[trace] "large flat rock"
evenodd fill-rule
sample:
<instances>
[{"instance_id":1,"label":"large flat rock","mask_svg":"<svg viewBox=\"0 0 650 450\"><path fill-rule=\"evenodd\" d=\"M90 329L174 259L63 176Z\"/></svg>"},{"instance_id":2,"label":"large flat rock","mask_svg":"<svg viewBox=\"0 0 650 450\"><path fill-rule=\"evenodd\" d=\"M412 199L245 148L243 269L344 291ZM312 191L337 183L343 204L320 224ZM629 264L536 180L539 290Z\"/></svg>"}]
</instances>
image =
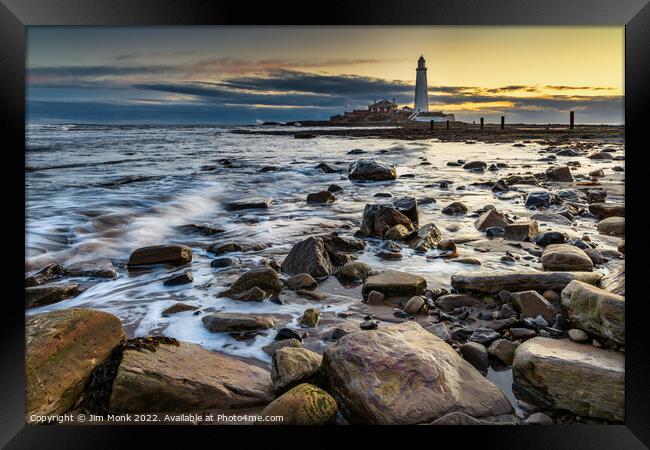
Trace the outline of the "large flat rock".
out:
<instances>
[{"instance_id":1,"label":"large flat rock","mask_svg":"<svg viewBox=\"0 0 650 450\"><path fill-rule=\"evenodd\" d=\"M125 350L113 384L109 407L112 411L125 413L158 412L190 412L208 409L228 409L260 405L270 402L273 398L273 388L269 372L263 369L224 355L209 351L198 345L184 342L180 342L178 346L169 344L162 344L156 347L156 351L131 349Z\"/></svg>"},{"instance_id":2,"label":"large flat rock","mask_svg":"<svg viewBox=\"0 0 650 450\"><path fill-rule=\"evenodd\" d=\"M541 261L545 270L556 271L589 271L593 270L593 263L590 257L581 249L575 246L564 244L553 244L546 246L541 256Z\"/></svg>"},{"instance_id":3,"label":"large flat rock","mask_svg":"<svg viewBox=\"0 0 650 450\"><path fill-rule=\"evenodd\" d=\"M546 290L561 290L573 280L577 280L594 285L602 278L602 274L595 272L529 272L523 273L501 272L484 272L482 273L460 274L451 276L451 286L461 292L473 292L491 294L495 294L502 290L515 291L535 290L542 292Z\"/></svg>"},{"instance_id":4,"label":"large flat rock","mask_svg":"<svg viewBox=\"0 0 650 450\"><path fill-rule=\"evenodd\" d=\"M365 298L371 291L377 291L382 293L387 297L410 297L424 293L427 285L426 281L423 277L403 272L393 271L386 271L367 278L363 286L362 293Z\"/></svg>"},{"instance_id":5,"label":"large flat rock","mask_svg":"<svg viewBox=\"0 0 650 450\"><path fill-rule=\"evenodd\" d=\"M236 211L250 209L266 209L270 207L273 201L273 198L267 198L257 197L255 198L242 199L229 202L225 204L225 209L229 211Z\"/></svg>"},{"instance_id":6,"label":"large flat rock","mask_svg":"<svg viewBox=\"0 0 650 450\"><path fill-rule=\"evenodd\" d=\"M511 413L512 406L504 394L443 341L412 321L368 331L362 331L345 336L325 350L321 370L327 379L341 411L351 424L411 424L428 423L450 412L459 411L478 418Z\"/></svg>"},{"instance_id":7,"label":"large flat rock","mask_svg":"<svg viewBox=\"0 0 650 450\"><path fill-rule=\"evenodd\" d=\"M28 316L26 320L26 416L29 420L30 415L56 415L64 413L77 401L93 371L106 360L125 337L121 324L118 318L108 313L86 309L67 309L58 311Z\"/></svg>"},{"instance_id":8,"label":"large flat rock","mask_svg":"<svg viewBox=\"0 0 650 450\"><path fill-rule=\"evenodd\" d=\"M513 364L513 390L518 397L539 405L556 409L565 409L582 416L620 421L624 420L625 387L624 382L624 354L620 352L600 349L587 344L580 344L564 339L555 339L536 337L523 343L516 349Z\"/></svg>"}]
</instances>

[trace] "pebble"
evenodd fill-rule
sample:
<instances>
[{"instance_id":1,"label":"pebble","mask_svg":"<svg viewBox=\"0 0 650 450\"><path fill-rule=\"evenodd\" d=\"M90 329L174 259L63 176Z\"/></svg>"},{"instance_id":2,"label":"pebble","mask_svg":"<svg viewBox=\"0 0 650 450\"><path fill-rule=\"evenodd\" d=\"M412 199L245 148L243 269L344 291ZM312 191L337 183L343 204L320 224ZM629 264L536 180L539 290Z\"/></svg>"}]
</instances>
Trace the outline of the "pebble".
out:
<instances>
[{"instance_id":1,"label":"pebble","mask_svg":"<svg viewBox=\"0 0 650 450\"><path fill-rule=\"evenodd\" d=\"M569 337L572 341L577 342L584 342L588 341L589 338L587 334L582 330L577 329L573 328L575 329L569 329L568 332Z\"/></svg>"}]
</instances>

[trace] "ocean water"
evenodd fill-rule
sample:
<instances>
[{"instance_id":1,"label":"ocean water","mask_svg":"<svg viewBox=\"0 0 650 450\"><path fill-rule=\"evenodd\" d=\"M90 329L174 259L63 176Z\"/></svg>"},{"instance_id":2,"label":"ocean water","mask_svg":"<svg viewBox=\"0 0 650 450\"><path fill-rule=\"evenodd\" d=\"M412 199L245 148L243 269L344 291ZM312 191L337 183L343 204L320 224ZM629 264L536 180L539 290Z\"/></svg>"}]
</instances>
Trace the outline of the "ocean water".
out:
<instances>
[{"instance_id":1,"label":"ocean water","mask_svg":"<svg viewBox=\"0 0 650 450\"><path fill-rule=\"evenodd\" d=\"M495 195L489 188L472 184L496 180L508 174L538 173L549 167L549 161L540 161L547 146L536 142L516 149L512 143L500 144L401 140L334 137L299 139L288 136L247 135L231 133L236 127L198 126L112 126L59 124L28 126L26 161L26 276L53 261L66 265L111 260L119 275L114 280L66 279L83 283L84 292L75 298L26 311L30 314L70 307L86 307L108 311L118 316L130 336L163 334L243 357L270 360L260 348L274 339L272 330L243 341L226 334L208 332L191 310L163 318L161 311L179 301L207 310L276 314L286 317L286 326L296 326L298 318L307 307L318 307L329 313L343 312L360 299L358 289L347 289L331 279L321 289L347 296L350 301L324 302L289 298L284 304L238 302L217 295L244 270L269 257L281 261L295 243L311 235L336 232L351 238L359 224L365 204L391 200L373 197L378 193L436 199L420 206L420 224L434 222L448 238L458 239L460 255L481 258L481 267L428 258L405 249L403 260L385 261L375 255L381 242L371 239L359 259L378 269L402 270L425 276L431 288L448 286L454 273L491 270L538 270L541 266L533 261L512 266L501 263L502 251L481 252L461 242L479 239L488 247L484 235L475 230L472 217L452 217L442 214L440 209L453 201L463 201L471 211L490 204L522 220L534 213L525 208L520 194ZM189 267L157 267L142 271L127 271L124 265L131 252L141 246L180 242L191 246L195 255ZM345 173L350 162L367 156L396 164L399 178L395 182L351 183ZM261 250L230 254L242 260L242 269L217 269L209 267L214 256L205 251L209 244L232 241L266 246ZM576 236L590 235L602 248L616 248L617 239L596 235L594 219L578 219L575 226L552 224L540 226ZM446 165L459 159L507 163L511 168L479 174ZM225 211L225 202L251 197L273 197L271 208L261 210ZM306 204L306 194L327 189L331 183L344 187L332 205ZM609 201L623 203L623 173L609 171L600 186L610 190ZM573 176L625 164L621 161L596 161L582 156L570 159L582 162ZM170 288L162 284L166 277L189 269L194 277L194 283ZM224 233L206 236L178 229L186 224L208 224L224 229ZM324 173L316 167L321 161L342 169L336 173ZM364 149L365 155L348 155L351 149ZM447 189L438 185L443 179L452 182ZM623 155L623 147L617 146L613 155ZM522 192L540 188L521 185Z\"/></svg>"}]
</instances>

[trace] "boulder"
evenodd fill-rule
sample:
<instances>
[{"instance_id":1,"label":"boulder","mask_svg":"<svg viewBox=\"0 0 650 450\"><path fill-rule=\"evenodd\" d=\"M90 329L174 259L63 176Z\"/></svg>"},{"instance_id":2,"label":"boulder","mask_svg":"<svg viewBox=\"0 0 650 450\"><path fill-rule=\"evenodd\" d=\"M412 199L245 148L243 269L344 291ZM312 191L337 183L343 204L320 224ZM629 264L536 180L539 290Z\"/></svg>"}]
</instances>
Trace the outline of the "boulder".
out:
<instances>
[{"instance_id":1,"label":"boulder","mask_svg":"<svg viewBox=\"0 0 650 450\"><path fill-rule=\"evenodd\" d=\"M256 286L254 286L245 291L233 291L221 294L219 296L227 296L235 300L244 301L248 301L261 302L267 297L267 293L263 290Z\"/></svg>"},{"instance_id":2,"label":"boulder","mask_svg":"<svg viewBox=\"0 0 650 450\"><path fill-rule=\"evenodd\" d=\"M244 250L244 247L238 243L232 242L228 242L226 243L222 243L212 244L206 248L207 251L216 255L220 255L226 253L234 252L238 252Z\"/></svg>"},{"instance_id":3,"label":"boulder","mask_svg":"<svg viewBox=\"0 0 650 450\"><path fill-rule=\"evenodd\" d=\"M162 311L162 313L161 313L163 317L167 316L181 312L193 310L197 310L199 308L196 306L178 302L169 307Z\"/></svg>"},{"instance_id":4,"label":"boulder","mask_svg":"<svg viewBox=\"0 0 650 450\"><path fill-rule=\"evenodd\" d=\"M427 331L431 333L445 342L450 343L452 340L451 336L447 327L445 324L440 322L441 323L433 323L429 325L422 327Z\"/></svg>"},{"instance_id":5,"label":"boulder","mask_svg":"<svg viewBox=\"0 0 650 450\"><path fill-rule=\"evenodd\" d=\"M190 271L186 271L182 273L174 275L166 279L163 284L166 286L174 286L192 283L194 279Z\"/></svg>"},{"instance_id":6,"label":"boulder","mask_svg":"<svg viewBox=\"0 0 650 450\"><path fill-rule=\"evenodd\" d=\"M188 263L192 261L192 251L190 247L183 245L158 245L139 248L132 252L128 260L127 265L132 267L137 266L156 264L167 264L180 265Z\"/></svg>"},{"instance_id":7,"label":"boulder","mask_svg":"<svg viewBox=\"0 0 650 450\"><path fill-rule=\"evenodd\" d=\"M247 271L243 274L232 284L228 290L218 295L220 296L233 297L248 291L253 288L257 288L268 293L275 293L279 292L282 286L277 272L270 267L266 266L261 266Z\"/></svg>"},{"instance_id":8,"label":"boulder","mask_svg":"<svg viewBox=\"0 0 650 450\"><path fill-rule=\"evenodd\" d=\"M320 310L316 308L307 308L303 313L299 320L299 324L308 327L313 327L317 326L320 318Z\"/></svg>"},{"instance_id":9,"label":"boulder","mask_svg":"<svg viewBox=\"0 0 650 450\"><path fill-rule=\"evenodd\" d=\"M484 345L476 342L467 342L460 347L461 356L471 364L477 369L482 372L486 372L489 366L489 360L488 353Z\"/></svg>"},{"instance_id":10,"label":"boulder","mask_svg":"<svg viewBox=\"0 0 650 450\"><path fill-rule=\"evenodd\" d=\"M402 239L409 234L409 230L402 224L399 224L392 227L385 233L384 238L386 240L391 240L398 241Z\"/></svg>"},{"instance_id":11,"label":"boulder","mask_svg":"<svg viewBox=\"0 0 650 450\"><path fill-rule=\"evenodd\" d=\"M324 425L332 423L335 420L337 412L337 404L335 399L325 391L311 384L303 383L286 392L268 405L261 413L261 417L274 416L279 416L283 417L282 422L264 422L269 424L296 425Z\"/></svg>"},{"instance_id":12,"label":"boulder","mask_svg":"<svg viewBox=\"0 0 650 450\"><path fill-rule=\"evenodd\" d=\"M75 283L70 283L66 284L55 284L39 285L25 288L25 309L56 303L79 295L79 284Z\"/></svg>"},{"instance_id":13,"label":"boulder","mask_svg":"<svg viewBox=\"0 0 650 450\"><path fill-rule=\"evenodd\" d=\"M468 162L463 165L463 169L470 170L474 170L483 171L488 167L486 162L482 161L472 161Z\"/></svg>"},{"instance_id":14,"label":"boulder","mask_svg":"<svg viewBox=\"0 0 650 450\"><path fill-rule=\"evenodd\" d=\"M373 272L372 268L368 264L361 262L357 261L353 261L345 264L336 272L336 276L340 281L349 282L363 282Z\"/></svg>"},{"instance_id":15,"label":"boulder","mask_svg":"<svg viewBox=\"0 0 650 450\"><path fill-rule=\"evenodd\" d=\"M562 312L569 321L577 327L601 337L611 340L619 344L625 344L625 297L578 281L573 281L566 286L561 294Z\"/></svg>"},{"instance_id":16,"label":"boulder","mask_svg":"<svg viewBox=\"0 0 650 450\"><path fill-rule=\"evenodd\" d=\"M488 349L488 355L506 365L512 365L515 349L516 351L517 346L511 342L506 339L497 339L491 343Z\"/></svg>"},{"instance_id":17,"label":"boulder","mask_svg":"<svg viewBox=\"0 0 650 450\"><path fill-rule=\"evenodd\" d=\"M334 184L333 184L329 186L327 190L332 193L339 192L343 191L344 190L341 186Z\"/></svg>"},{"instance_id":18,"label":"boulder","mask_svg":"<svg viewBox=\"0 0 650 450\"><path fill-rule=\"evenodd\" d=\"M111 260L107 259L100 260L88 261L74 263L65 267L65 276L81 277L102 278L114 279L118 276Z\"/></svg>"},{"instance_id":19,"label":"boulder","mask_svg":"<svg viewBox=\"0 0 650 450\"><path fill-rule=\"evenodd\" d=\"M501 272L485 272L473 274L456 274L451 276L451 286L459 292L473 292L485 294L496 294L503 290L511 291L534 290L540 291L549 290L561 290L570 282L576 279L590 284L597 284L603 276L597 272L535 272L523 273Z\"/></svg>"},{"instance_id":20,"label":"boulder","mask_svg":"<svg viewBox=\"0 0 650 450\"><path fill-rule=\"evenodd\" d=\"M593 263L590 257L582 250L578 247L566 244L553 244L545 247L541 257L542 264L545 270L554 271L593 271Z\"/></svg>"},{"instance_id":21,"label":"boulder","mask_svg":"<svg viewBox=\"0 0 650 450\"><path fill-rule=\"evenodd\" d=\"M383 238L386 232L398 225L402 225L407 231L411 231L415 229L413 222L405 215L396 209L391 207L380 205L375 212L373 231L376 236Z\"/></svg>"},{"instance_id":22,"label":"boulder","mask_svg":"<svg viewBox=\"0 0 650 450\"><path fill-rule=\"evenodd\" d=\"M269 372L256 366L245 363L237 359L207 350L196 344L181 342L177 345L167 344L160 344L152 351L145 349L126 349L113 384L109 405L110 410L119 413L168 412L193 412L209 409L226 409L247 407L266 404L273 398L273 388Z\"/></svg>"},{"instance_id":23,"label":"boulder","mask_svg":"<svg viewBox=\"0 0 650 450\"><path fill-rule=\"evenodd\" d=\"M419 296L415 296L408 300L403 309L406 313L411 315L415 315L421 312L421 311L425 305L425 301L423 297Z\"/></svg>"},{"instance_id":24,"label":"boulder","mask_svg":"<svg viewBox=\"0 0 650 450\"><path fill-rule=\"evenodd\" d=\"M547 191L534 191L528 193L525 200L525 207L529 209L538 208L547 208L553 204L557 204L561 202L561 200L558 196Z\"/></svg>"},{"instance_id":25,"label":"boulder","mask_svg":"<svg viewBox=\"0 0 650 450\"><path fill-rule=\"evenodd\" d=\"M31 423L30 415L57 415L65 413L76 403L93 371L107 360L125 337L120 321L117 317L107 313L88 309L65 309L57 311L27 316L25 333L26 343L25 373L26 407L26 420Z\"/></svg>"},{"instance_id":26,"label":"boulder","mask_svg":"<svg viewBox=\"0 0 650 450\"><path fill-rule=\"evenodd\" d=\"M475 227L478 231L484 231L490 228L496 227L505 229L508 224L504 216L493 209L489 209L484 212L476 219L474 223Z\"/></svg>"},{"instance_id":27,"label":"boulder","mask_svg":"<svg viewBox=\"0 0 650 450\"><path fill-rule=\"evenodd\" d=\"M374 275L367 278L363 285L362 292L364 299L372 291L376 291L381 293L388 297L410 297L423 294L426 288L427 282L423 277L402 272L394 271L387 271Z\"/></svg>"},{"instance_id":28,"label":"boulder","mask_svg":"<svg viewBox=\"0 0 650 450\"><path fill-rule=\"evenodd\" d=\"M315 289L318 285L318 283L310 274L305 273L294 275L288 278L285 283L288 288L292 290L302 289L311 290Z\"/></svg>"},{"instance_id":29,"label":"boulder","mask_svg":"<svg viewBox=\"0 0 650 450\"><path fill-rule=\"evenodd\" d=\"M596 216L600 220L605 219L611 217L625 217L625 206L621 205L610 204L604 203L593 203L589 205L589 211Z\"/></svg>"},{"instance_id":30,"label":"boulder","mask_svg":"<svg viewBox=\"0 0 650 450\"><path fill-rule=\"evenodd\" d=\"M319 237L310 237L292 246L291 250L281 265L281 271L293 275L303 273L307 273L313 277L318 278L332 274L334 270L333 265L326 250L324 241Z\"/></svg>"},{"instance_id":31,"label":"boulder","mask_svg":"<svg viewBox=\"0 0 650 450\"><path fill-rule=\"evenodd\" d=\"M332 203L337 199L334 195L328 191L320 191L320 192L308 194L306 201L309 203Z\"/></svg>"},{"instance_id":32,"label":"boulder","mask_svg":"<svg viewBox=\"0 0 650 450\"><path fill-rule=\"evenodd\" d=\"M273 198L249 198L230 202L225 204L225 209L229 211L236 211L250 209L266 209L270 207L273 201Z\"/></svg>"},{"instance_id":33,"label":"boulder","mask_svg":"<svg viewBox=\"0 0 650 450\"><path fill-rule=\"evenodd\" d=\"M350 180L363 181L372 181L395 180L397 176L397 173L394 165L385 163L379 160L361 159L350 164L348 171L348 177Z\"/></svg>"},{"instance_id":34,"label":"boulder","mask_svg":"<svg viewBox=\"0 0 650 450\"><path fill-rule=\"evenodd\" d=\"M417 230L404 237L405 240L411 248L419 252L425 252L437 246L440 242L442 238L442 234L435 224L431 223L423 226Z\"/></svg>"},{"instance_id":35,"label":"boulder","mask_svg":"<svg viewBox=\"0 0 650 450\"><path fill-rule=\"evenodd\" d=\"M300 348L302 347L302 342L297 339L293 338L291 339L285 339L277 341L274 341L267 345L261 348L263 351L271 356L273 356L277 350L285 347Z\"/></svg>"},{"instance_id":36,"label":"boulder","mask_svg":"<svg viewBox=\"0 0 650 450\"><path fill-rule=\"evenodd\" d=\"M512 293L512 304L515 309L522 317L535 318L540 314L548 323L553 323L557 314L556 308L545 298L537 292L533 290L518 292Z\"/></svg>"},{"instance_id":37,"label":"boulder","mask_svg":"<svg viewBox=\"0 0 650 450\"><path fill-rule=\"evenodd\" d=\"M600 221L597 226L597 231L601 234L616 236L625 236L625 217L610 217Z\"/></svg>"},{"instance_id":38,"label":"boulder","mask_svg":"<svg viewBox=\"0 0 650 450\"><path fill-rule=\"evenodd\" d=\"M393 200L392 205L397 210L404 215L409 218L414 225L417 226L419 222L419 217L418 200L413 197L400 197ZM435 202L435 199L430 198L422 199L422 204L426 204L428 199L428 202Z\"/></svg>"},{"instance_id":39,"label":"boulder","mask_svg":"<svg viewBox=\"0 0 650 450\"><path fill-rule=\"evenodd\" d=\"M53 263L46 266L40 270L29 277L25 279L25 287L30 287L37 286L59 277L65 274L65 269L59 264Z\"/></svg>"},{"instance_id":40,"label":"boulder","mask_svg":"<svg viewBox=\"0 0 650 450\"><path fill-rule=\"evenodd\" d=\"M287 346L276 350L272 358L271 378L275 390L279 392L284 390L288 387L304 381L312 377L318 373L322 362L322 356L310 350L300 347L295 347Z\"/></svg>"},{"instance_id":41,"label":"boulder","mask_svg":"<svg viewBox=\"0 0 650 450\"><path fill-rule=\"evenodd\" d=\"M573 178L568 166L563 166L561 167L550 168L546 170L546 176L549 181L564 182L572 182Z\"/></svg>"},{"instance_id":42,"label":"boulder","mask_svg":"<svg viewBox=\"0 0 650 450\"><path fill-rule=\"evenodd\" d=\"M551 212L545 211L547 212L539 212L531 215L530 218L531 220L535 220L541 223L548 223L546 222L556 223L564 225L572 225L572 220L567 217L557 213Z\"/></svg>"},{"instance_id":43,"label":"boulder","mask_svg":"<svg viewBox=\"0 0 650 450\"><path fill-rule=\"evenodd\" d=\"M276 322L275 319L269 316L261 315L256 315L244 313L229 313L219 312L208 314L202 318L202 322L207 329L212 332L237 332L268 329L274 327Z\"/></svg>"},{"instance_id":44,"label":"boulder","mask_svg":"<svg viewBox=\"0 0 650 450\"><path fill-rule=\"evenodd\" d=\"M453 202L448 205L442 209L442 213L444 214L453 215L459 215L466 214L468 211L468 207L461 202Z\"/></svg>"},{"instance_id":45,"label":"boulder","mask_svg":"<svg viewBox=\"0 0 650 450\"><path fill-rule=\"evenodd\" d=\"M451 311L457 308L465 306L470 307L480 305L481 301L477 298L467 294L447 294L439 297L434 301L435 305L439 308L445 311Z\"/></svg>"},{"instance_id":46,"label":"boulder","mask_svg":"<svg viewBox=\"0 0 650 450\"><path fill-rule=\"evenodd\" d=\"M536 244L543 247L553 244L563 244L567 241L565 235L559 232L555 232L551 231L552 232L546 232L539 234L535 241Z\"/></svg>"},{"instance_id":47,"label":"boulder","mask_svg":"<svg viewBox=\"0 0 650 450\"><path fill-rule=\"evenodd\" d=\"M570 411L580 416L600 418L616 421L624 421L625 391L624 353L599 349L590 345L578 344L566 339L555 339L536 337L521 344L515 352L513 367L513 390L518 398L543 407Z\"/></svg>"},{"instance_id":48,"label":"boulder","mask_svg":"<svg viewBox=\"0 0 650 450\"><path fill-rule=\"evenodd\" d=\"M531 241L537 236L538 232L538 226L537 221L533 220L532 221L522 222L518 222L511 224L506 225L504 232L504 238L508 240L519 241Z\"/></svg>"},{"instance_id":49,"label":"boulder","mask_svg":"<svg viewBox=\"0 0 650 450\"><path fill-rule=\"evenodd\" d=\"M506 396L447 344L414 322L405 322L370 331L354 333L340 339L325 350L321 370L326 377L343 415L351 424L412 424L427 423L437 419L452 411L462 412L477 418L511 413L512 407Z\"/></svg>"}]
</instances>

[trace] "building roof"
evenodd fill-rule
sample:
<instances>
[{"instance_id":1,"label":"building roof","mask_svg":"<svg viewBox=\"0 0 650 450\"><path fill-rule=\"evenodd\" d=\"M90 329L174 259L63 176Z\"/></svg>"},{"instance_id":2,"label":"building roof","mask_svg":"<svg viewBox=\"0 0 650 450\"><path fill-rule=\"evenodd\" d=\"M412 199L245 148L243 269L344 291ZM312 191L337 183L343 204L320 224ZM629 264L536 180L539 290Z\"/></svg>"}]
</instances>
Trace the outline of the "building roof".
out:
<instances>
[{"instance_id":1,"label":"building roof","mask_svg":"<svg viewBox=\"0 0 650 450\"><path fill-rule=\"evenodd\" d=\"M394 103L388 100L385 99L378 102L374 103L369 106L374 107L385 107L396 106L396 103Z\"/></svg>"}]
</instances>

